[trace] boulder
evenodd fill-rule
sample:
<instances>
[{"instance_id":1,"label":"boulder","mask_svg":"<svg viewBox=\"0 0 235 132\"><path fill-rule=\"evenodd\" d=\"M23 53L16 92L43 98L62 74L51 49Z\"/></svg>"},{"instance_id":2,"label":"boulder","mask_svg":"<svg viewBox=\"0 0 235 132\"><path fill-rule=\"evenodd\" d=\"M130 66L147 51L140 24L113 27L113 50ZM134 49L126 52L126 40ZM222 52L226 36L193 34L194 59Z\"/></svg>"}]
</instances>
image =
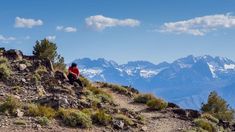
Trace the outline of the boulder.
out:
<instances>
[{"instance_id":1,"label":"boulder","mask_svg":"<svg viewBox=\"0 0 235 132\"><path fill-rule=\"evenodd\" d=\"M124 122L120 120L113 120L113 125L115 129L123 129L124 127Z\"/></svg>"},{"instance_id":2,"label":"boulder","mask_svg":"<svg viewBox=\"0 0 235 132\"><path fill-rule=\"evenodd\" d=\"M19 117L23 117L24 113L19 109L17 109L16 112L16 116Z\"/></svg>"},{"instance_id":3,"label":"boulder","mask_svg":"<svg viewBox=\"0 0 235 132\"><path fill-rule=\"evenodd\" d=\"M229 128L230 126L230 122L221 120L220 119L218 125L223 127L224 128Z\"/></svg>"},{"instance_id":4,"label":"boulder","mask_svg":"<svg viewBox=\"0 0 235 132\"><path fill-rule=\"evenodd\" d=\"M4 56L9 59L16 60L22 60L23 56L23 53L19 50L12 49L7 51L4 53Z\"/></svg>"},{"instance_id":5,"label":"boulder","mask_svg":"<svg viewBox=\"0 0 235 132\"><path fill-rule=\"evenodd\" d=\"M65 73L61 71L56 71L54 74L55 78L58 80L62 81L67 80L67 77Z\"/></svg>"},{"instance_id":6,"label":"boulder","mask_svg":"<svg viewBox=\"0 0 235 132\"><path fill-rule=\"evenodd\" d=\"M168 108L180 108L177 104L169 102L168 103L167 109Z\"/></svg>"},{"instance_id":7,"label":"boulder","mask_svg":"<svg viewBox=\"0 0 235 132\"><path fill-rule=\"evenodd\" d=\"M46 96L42 97L36 100L35 102L40 104L43 105L49 106L55 109L57 109L61 107L64 108L77 108L78 106L77 100L74 98L70 96L63 95L57 94L58 95L54 95Z\"/></svg>"},{"instance_id":8,"label":"boulder","mask_svg":"<svg viewBox=\"0 0 235 132\"><path fill-rule=\"evenodd\" d=\"M19 64L19 70L22 71L26 69L28 67L24 64Z\"/></svg>"},{"instance_id":9,"label":"boulder","mask_svg":"<svg viewBox=\"0 0 235 132\"><path fill-rule=\"evenodd\" d=\"M141 131L147 131L147 126L142 126L141 129Z\"/></svg>"},{"instance_id":10,"label":"boulder","mask_svg":"<svg viewBox=\"0 0 235 132\"><path fill-rule=\"evenodd\" d=\"M199 111L190 109L184 109L179 108L175 109L172 109L173 113L174 113L178 115L182 118L188 119L192 119L200 117L200 115L201 115Z\"/></svg>"},{"instance_id":11,"label":"boulder","mask_svg":"<svg viewBox=\"0 0 235 132\"><path fill-rule=\"evenodd\" d=\"M230 126L231 131L235 131L235 123Z\"/></svg>"}]
</instances>

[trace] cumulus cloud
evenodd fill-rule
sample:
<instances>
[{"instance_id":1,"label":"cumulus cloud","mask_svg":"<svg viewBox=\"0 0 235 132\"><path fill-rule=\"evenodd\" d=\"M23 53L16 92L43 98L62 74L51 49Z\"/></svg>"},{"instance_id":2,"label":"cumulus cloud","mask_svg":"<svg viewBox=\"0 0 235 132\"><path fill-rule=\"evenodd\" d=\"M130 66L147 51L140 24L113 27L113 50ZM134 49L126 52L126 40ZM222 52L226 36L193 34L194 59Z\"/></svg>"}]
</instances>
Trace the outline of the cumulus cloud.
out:
<instances>
[{"instance_id":1,"label":"cumulus cloud","mask_svg":"<svg viewBox=\"0 0 235 132\"><path fill-rule=\"evenodd\" d=\"M57 26L56 29L58 31L71 32L77 32L77 28L73 27L67 27L61 26Z\"/></svg>"},{"instance_id":2,"label":"cumulus cloud","mask_svg":"<svg viewBox=\"0 0 235 132\"><path fill-rule=\"evenodd\" d=\"M15 37L6 37L2 35L0 35L0 42L3 43L9 43L11 41L15 40Z\"/></svg>"},{"instance_id":3,"label":"cumulus cloud","mask_svg":"<svg viewBox=\"0 0 235 132\"><path fill-rule=\"evenodd\" d=\"M161 28L160 31L163 32L171 32L179 34L186 33L184 34L189 34L197 36L202 36L209 32L222 28L230 28L235 27L235 16L233 16L229 13L225 14L219 14L204 16L182 21L172 22L164 23Z\"/></svg>"},{"instance_id":4,"label":"cumulus cloud","mask_svg":"<svg viewBox=\"0 0 235 132\"><path fill-rule=\"evenodd\" d=\"M48 39L50 41L55 41L56 37L55 35L53 36L47 36L46 39Z\"/></svg>"},{"instance_id":5,"label":"cumulus cloud","mask_svg":"<svg viewBox=\"0 0 235 132\"><path fill-rule=\"evenodd\" d=\"M99 31L104 30L104 29L109 27L124 26L133 27L138 26L140 25L140 21L133 19L127 18L129 19L118 19L114 18L106 17L102 15L94 15L96 16L91 16L85 19L86 24L87 26Z\"/></svg>"},{"instance_id":6,"label":"cumulus cloud","mask_svg":"<svg viewBox=\"0 0 235 132\"><path fill-rule=\"evenodd\" d=\"M16 17L15 20L15 27L20 28L31 28L35 26L39 26L43 25L43 21L39 19L37 20L33 19L29 19L18 17Z\"/></svg>"}]
</instances>

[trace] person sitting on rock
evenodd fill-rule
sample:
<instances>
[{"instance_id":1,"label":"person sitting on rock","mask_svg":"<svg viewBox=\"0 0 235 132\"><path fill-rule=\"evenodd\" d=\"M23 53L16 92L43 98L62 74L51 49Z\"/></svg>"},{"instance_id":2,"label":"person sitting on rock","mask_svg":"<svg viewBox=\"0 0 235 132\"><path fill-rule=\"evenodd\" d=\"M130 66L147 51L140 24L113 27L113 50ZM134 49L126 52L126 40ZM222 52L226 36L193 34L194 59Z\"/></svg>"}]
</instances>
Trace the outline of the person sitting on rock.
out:
<instances>
[{"instance_id":1,"label":"person sitting on rock","mask_svg":"<svg viewBox=\"0 0 235 132\"><path fill-rule=\"evenodd\" d=\"M80 73L76 63L72 63L68 70L68 75L67 76L69 80L70 84L72 84L72 85L77 83L79 85L82 87L83 87L81 82L79 78Z\"/></svg>"}]
</instances>

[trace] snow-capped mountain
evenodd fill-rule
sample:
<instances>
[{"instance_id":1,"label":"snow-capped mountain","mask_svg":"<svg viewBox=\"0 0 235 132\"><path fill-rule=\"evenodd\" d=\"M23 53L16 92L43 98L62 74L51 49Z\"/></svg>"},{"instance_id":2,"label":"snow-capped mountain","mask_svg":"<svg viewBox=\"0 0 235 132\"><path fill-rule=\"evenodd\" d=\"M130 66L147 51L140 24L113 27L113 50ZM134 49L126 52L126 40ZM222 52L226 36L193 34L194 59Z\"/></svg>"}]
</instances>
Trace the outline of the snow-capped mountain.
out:
<instances>
[{"instance_id":1,"label":"snow-capped mountain","mask_svg":"<svg viewBox=\"0 0 235 132\"><path fill-rule=\"evenodd\" d=\"M207 100L208 93L214 90L218 91L221 96L225 97L232 107L235 107L235 105L232 99L226 97L226 93L230 93L231 90L233 94L235 90L234 83L235 85L235 62L227 58L221 57L213 57L208 55L196 57L191 55L184 58L179 59L171 63L164 62L159 64L154 64L150 62L146 61L131 61L126 64L120 65L113 61L109 61L102 59L92 60L88 58L74 60L73 62L77 63L79 67L82 74L90 79L94 81L103 81L121 84L124 85L130 85L138 89L143 92L149 92L153 93L170 101L177 103L183 107L188 108L199 108L202 102Z\"/></svg>"}]
</instances>

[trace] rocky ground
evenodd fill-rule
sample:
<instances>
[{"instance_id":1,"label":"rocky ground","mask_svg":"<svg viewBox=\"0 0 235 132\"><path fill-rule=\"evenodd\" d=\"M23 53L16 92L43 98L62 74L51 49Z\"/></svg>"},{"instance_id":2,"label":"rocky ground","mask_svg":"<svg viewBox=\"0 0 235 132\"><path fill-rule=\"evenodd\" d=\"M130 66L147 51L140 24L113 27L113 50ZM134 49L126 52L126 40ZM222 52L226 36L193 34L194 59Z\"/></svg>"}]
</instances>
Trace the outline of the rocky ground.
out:
<instances>
[{"instance_id":1,"label":"rocky ground","mask_svg":"<svg viewBox=\"0 0 235 132\"><path fill-rule=\"evenodd\" d=\"M55 71L50 61L48 60L40 60L33 56L24 56L19 50L4 51L0 52L0 69L3 64L9 67L4 70L10 70L8 77L6 72L0 71L0 131L5 132L12 131L21 132L43 131L56 132L68 132L87 131L91 132L112 131L128 131L169 132L186 131L195 127L193 120L199 117L200 113L194 110L185 110L172 103L168 103L168 106L162 110L151 110L144 104L135 103L134 98L140 94L136 89L128 87L97 82L91 83L84 78L81 78L84 86L84 88L74 85L69 84L63 72ZM82 127L81 122L74 125L74 117L67 117L60 113L61 109L69 111L82 112L86 114L89 120L91 120L91 124ZM46 109L49 107L54 114L38 109L32 111L32 105L45 108ZM95 117L95 113L100 113L104 112L106 114L101 114ZM8 101L9 96L15 100ZM79 117L79 121L84 119ZM46 118L43 122L40 120ZM3 57L8 59L4 60Z\"/></svg>"}]
</instances>

